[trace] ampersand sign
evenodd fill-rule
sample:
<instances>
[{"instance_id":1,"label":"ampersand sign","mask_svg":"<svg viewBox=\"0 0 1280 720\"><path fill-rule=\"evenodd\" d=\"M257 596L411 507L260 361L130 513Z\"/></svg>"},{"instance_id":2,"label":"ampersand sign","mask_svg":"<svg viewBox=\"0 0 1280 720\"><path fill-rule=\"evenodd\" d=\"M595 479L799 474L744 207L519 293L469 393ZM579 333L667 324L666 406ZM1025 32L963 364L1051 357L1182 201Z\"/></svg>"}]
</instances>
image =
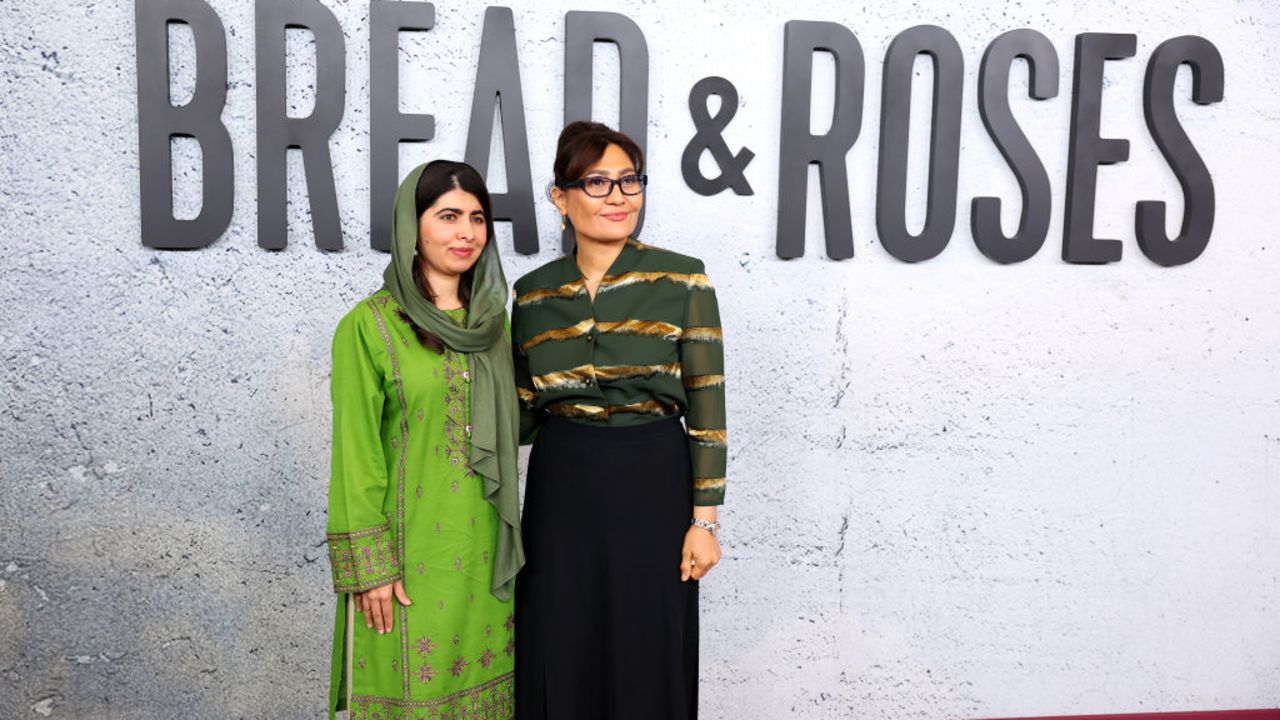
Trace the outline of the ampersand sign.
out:
<instances>
[{"instance_id":1,"label":"ampersand sign","mask_svg":"<svg viewBox=\"0 0 1280 720\"><path fill-rule=\"evenodd\" d=\"M753 152L745 147L734 156L720 134L736 114L739 100L735 86L725 78L713 76L704 78L694 85L689 94L689 109L697 131L683 152L681 164L682 174L687 185L697 193L707 196L715 195L730 186L737 195L752 195L753 191L745 177L744 170L754 156ZM699 170L699 159L704 151L709 151L720 171L720 176L708 179ZM721 100L718 112L713 118L707 110L707 99L716 94Z\"/></svg>"}]
</instances>

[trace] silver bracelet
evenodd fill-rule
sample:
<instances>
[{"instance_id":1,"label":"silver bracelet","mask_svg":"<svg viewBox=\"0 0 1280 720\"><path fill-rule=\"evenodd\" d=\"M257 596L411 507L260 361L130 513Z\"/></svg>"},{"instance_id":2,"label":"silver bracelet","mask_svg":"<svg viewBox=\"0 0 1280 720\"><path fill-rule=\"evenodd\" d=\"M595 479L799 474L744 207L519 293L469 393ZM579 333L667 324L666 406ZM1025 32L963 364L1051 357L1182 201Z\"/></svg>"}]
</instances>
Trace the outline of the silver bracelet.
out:
<instances>
[{"instance_id":1,"label":"silver bracelet","mask_svg":"<svg viewBox=\"0 0 1280 720\"><path fill-rule=\"evenodd\" d=\"M706 530L712 534L712 536L718 538L718 533L721 527L719 521L706 521L695 517L691 519L691 525Z\"/></svg>"}]
</instances>

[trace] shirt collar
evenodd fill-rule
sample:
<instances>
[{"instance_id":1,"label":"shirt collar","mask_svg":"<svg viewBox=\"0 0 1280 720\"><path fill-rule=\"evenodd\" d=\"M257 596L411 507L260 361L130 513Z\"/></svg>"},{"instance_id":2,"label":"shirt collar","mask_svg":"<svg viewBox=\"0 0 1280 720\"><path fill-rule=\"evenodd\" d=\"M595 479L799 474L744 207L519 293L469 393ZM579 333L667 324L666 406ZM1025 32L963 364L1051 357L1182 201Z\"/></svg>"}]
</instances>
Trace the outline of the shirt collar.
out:
<instances>
[{"instance_id":1,"label":"shirt collar","mask_svg":"<svg viewBox=\"0 0 1280 720\"><path fill-rule=\"evenodd\" d=\"M605 277L613 277L629 271L633 268L644 246L633 238L628 236L621 251L605 273ZM565 281L580 280L583 276L576 260L576 244L574 249L562 257L561 262L562 273Z\"/></svg>"}]
</instances>

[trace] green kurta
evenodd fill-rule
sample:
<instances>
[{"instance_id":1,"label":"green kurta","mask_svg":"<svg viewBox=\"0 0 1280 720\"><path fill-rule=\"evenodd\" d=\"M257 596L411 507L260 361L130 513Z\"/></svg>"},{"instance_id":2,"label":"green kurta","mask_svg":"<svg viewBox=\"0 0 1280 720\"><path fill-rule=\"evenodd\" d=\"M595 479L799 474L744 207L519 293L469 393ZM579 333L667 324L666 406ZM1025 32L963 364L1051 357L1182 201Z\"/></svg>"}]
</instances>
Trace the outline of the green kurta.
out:
<instances>
[{"instance_id":1,"label":"green kurta","mask_svg":"<svg viewBox=\"0 0 1280 720\"><path fill-rule=\"evenodd\" d=\"M494 508L484 499L481 479L468 469L470 376L465 356L447 349L439 355L420 344L390 293L383 289L356 307L339 324L334 337L331 387L333 406L333 446L328 522L328 544L338 602L334 639L330 710L346 708L348 695L352 720L510 719L513 715L513 605L494 598L491 585L498 519ZM394 630L380 637L356 615L349 649L345 643L351 594L384 585L402 578L411 606L395 604Z\"/></svg>"}]
</instances>

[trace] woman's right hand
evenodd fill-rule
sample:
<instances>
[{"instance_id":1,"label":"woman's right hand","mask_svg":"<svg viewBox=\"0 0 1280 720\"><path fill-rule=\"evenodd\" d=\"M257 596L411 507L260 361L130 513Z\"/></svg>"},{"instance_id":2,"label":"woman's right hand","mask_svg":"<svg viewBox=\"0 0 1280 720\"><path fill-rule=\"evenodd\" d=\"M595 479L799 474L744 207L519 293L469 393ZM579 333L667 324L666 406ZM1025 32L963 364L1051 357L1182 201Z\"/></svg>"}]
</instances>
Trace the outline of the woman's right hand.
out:
<instances>
[{"instance_id":1,"label":"woman's right hand","mask_svg":"<svg viewBox=\"0 0 1280 720\"><path fill-rule=\"evenodd\" d=\"M379 635L392 631L394 622L394 610L392 600L393 596L402 605L407 606L412 604L405 592L403 581L398 580L393 583L369 590L362 593L354 593L355 611L364 614L367 628L376 629Z\"/></svg>"}]
</instances>

